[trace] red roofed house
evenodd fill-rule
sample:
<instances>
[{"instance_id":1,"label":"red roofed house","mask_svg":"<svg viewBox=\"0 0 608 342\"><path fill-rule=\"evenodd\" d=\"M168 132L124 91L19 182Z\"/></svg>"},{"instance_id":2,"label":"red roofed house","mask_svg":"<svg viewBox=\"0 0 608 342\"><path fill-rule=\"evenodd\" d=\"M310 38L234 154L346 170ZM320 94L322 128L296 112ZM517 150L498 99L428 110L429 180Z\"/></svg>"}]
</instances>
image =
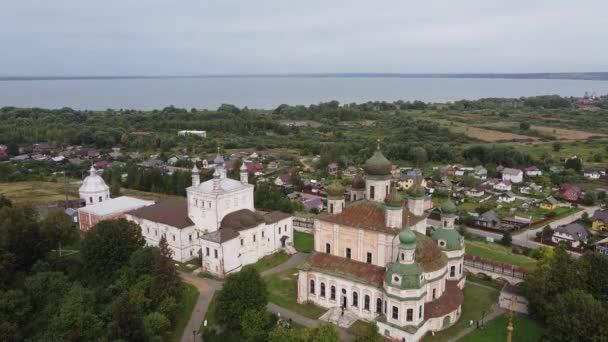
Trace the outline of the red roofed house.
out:
<instances>
[{"instance_id":1,"label":"red roofed house","mask_svg":"<svg viewBox=\"0 0 608 342\"><path fill-rule=\"evenodd\" d=\"M446 329L456 323L460 318L465 280L464 267L464 241L454 226L456 207L449 199L441 207L441 227L426 236L427 216L424 210L425 197L423 192L412 192L405 207L403 198L395 191L389 192L391 180L391 164L378 149L365 164L364 198L344 207L345 200L340 191L328 190L328 201L341 210L319 215L314 221L314 251L299 268L297 291L297 303L313 303L329 310L327 316L331 322L340 321L344 315L348 320L362 319L375 323L381 335L392 341L420 341L428 334Z\"/></svg>"},{"instance_id":2,"label":"red roofed house","mask_svg":"<svg viewBox=\"0 0 608 342\"><path fill-rule=\"evenodd\" d=\"M4 145L0 145L0 160L8 158L7 147Z\"/></svg>"},{"instance_id":3,"label":"red roofed house","mask_svg":"<svg viewBox=\"0 0 608 342\"><path fill-rule=\"evenodd\" d=\"M48 143L40 143L38 144L34 144L32 148L32 152L38 154L43 154L51 152L52 148Z\"/></svg>"},{"instance_id":4,"label":"red roofed house","mask_svg":"<svg viewBox=\"0 0 608 342\"><path fill-rule=\"evenodd\" d=\"M526 176L531 177L535 177L540 176L542 175L542 171L536 166L530 166L525 169L525 172Z\"/></svg>"},{"instance_id":5,"label":"red roofed house","mask_svg":"<svg viewBox=\"0 0 608 342\"><path fill-rule=\"evenodd\" d=\"M259 163L252 163L246 164L247 170L249 173L253 173L262 172L263 170L263 164L258 162Z\"/></svg>"},{"instance_id":6,"label":"red roofed house","mask_svg":"<svg viewBox=\"0 0 608 342\"><path fill-rule=\"evenodd\" d=\"M570 184L563 184L561 187L560 193L560 197L564 200L570 202L578 202L582 197L582 191L580 187Z\"/></svg>"}]
</instances>

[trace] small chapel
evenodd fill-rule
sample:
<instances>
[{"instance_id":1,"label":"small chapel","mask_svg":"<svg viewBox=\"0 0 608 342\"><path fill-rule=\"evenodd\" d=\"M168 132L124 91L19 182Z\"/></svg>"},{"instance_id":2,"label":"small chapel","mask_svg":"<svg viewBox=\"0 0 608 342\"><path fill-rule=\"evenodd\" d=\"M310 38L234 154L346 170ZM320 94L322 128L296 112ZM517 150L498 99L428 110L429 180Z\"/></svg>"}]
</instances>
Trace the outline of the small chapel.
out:
<instances>
[{"instance_id":1,"label":"small chapel","mask_svg":"<svg viewBox=\"0 0 608 342\"><path fill-rule=\"evenodd\" d=\"M441 227L430 231L427 236L427 215L424 210L425 193L419 178L409 193L406 206L405 200L391 185L391 162L385 158L378 146L372 157L364 165L365 177L359 175L353 178L349 196L349 205L345 203L345 188L336 183L328 187L328 212L314 220L314 251L298 271L298 303L312 303L360 319L373 322L378 326L380 334L392 340L412 342L421 340L424 335L430 332L438 332L451 326L460 318L465 280L464 267L464 240L455 228L456 207L449 198L441 205Z\"/></svg>"}]
</instances>

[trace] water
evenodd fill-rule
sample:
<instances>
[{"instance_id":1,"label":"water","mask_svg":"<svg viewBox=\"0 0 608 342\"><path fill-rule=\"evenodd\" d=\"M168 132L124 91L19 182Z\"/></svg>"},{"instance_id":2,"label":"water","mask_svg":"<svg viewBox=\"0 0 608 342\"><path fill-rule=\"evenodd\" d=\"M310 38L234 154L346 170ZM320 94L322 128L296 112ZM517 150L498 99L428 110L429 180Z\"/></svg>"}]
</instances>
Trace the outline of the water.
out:
<instances>
[{"instance_id":1,"label":"water","mask_svg":"<svg viewBox=\"0 0 608 342\"><path fill-rule=\"evenodd\" d=\"M118 109L159 109L169 105L186 108L215 109L223 102L251 108L272 109L283 103L308 105L337 99L340 103L363 102L370 100L389 101L400 100L421 100L427 102L441 102L489 97L515 97L554 94L565 96L581 96L587 91L603 95L608 93L608 81L520 79L464 79L442 78L383 78L377 77L345 78L303 77L283 78L200 78L178 79L123 79L87 80L0 81L0 106L58 108L67 106L76 109L100 110L109 108Z\"/></svg>"}]
</instances>

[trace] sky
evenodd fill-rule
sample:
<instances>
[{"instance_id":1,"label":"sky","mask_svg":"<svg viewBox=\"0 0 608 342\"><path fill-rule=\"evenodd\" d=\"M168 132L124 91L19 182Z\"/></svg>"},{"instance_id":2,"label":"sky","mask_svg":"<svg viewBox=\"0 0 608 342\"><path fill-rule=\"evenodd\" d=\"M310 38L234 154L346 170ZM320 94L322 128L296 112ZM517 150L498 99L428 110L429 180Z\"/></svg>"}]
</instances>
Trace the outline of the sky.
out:
<instances>
[{"instance_id":1,"label":"sky","mask_svg":"<svg viewBox=\"0 0 608 342\"><path fill-rule=\"evenodd\" d=\"M422 73L545 72L608 71L608 48L606 32L608 25L608 0L525 0L481 0L401 1L315 0L298 1L280 0L109 0L97 1L74 0L0 0L0 76L77 75L171 75L354 72Z\"/></svg>"}]
</instances>

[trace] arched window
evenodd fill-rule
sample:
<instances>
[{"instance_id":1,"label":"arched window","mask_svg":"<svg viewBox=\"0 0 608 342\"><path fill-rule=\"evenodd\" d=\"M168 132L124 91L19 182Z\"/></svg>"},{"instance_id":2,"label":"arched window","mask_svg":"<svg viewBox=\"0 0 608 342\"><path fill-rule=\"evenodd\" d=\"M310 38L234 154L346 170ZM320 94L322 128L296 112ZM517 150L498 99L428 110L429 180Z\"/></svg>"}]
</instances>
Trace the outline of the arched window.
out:
<instances>
[{"instance_id":1,"label":"arched window","mask_svg":"<svg viewBox=\"0 0 608 342\"><path fill-rule=\"evenodd\" d=\"M365 295L364 298L364 308L365 310L369 310L370 308L370 297L369 295Z\"/></svg>"},{"instance_id":2,"label":"arched window","mask_svg":"<svg viewBox=\"0 0 608 342\"><path fill-rule=\"evenodd\" d=\"M322 281L320 284L320 295L321 297L325 297L325 285Z\"/></svg>"},{"instance_id":3,"label":"arched window","mask_svg":"<svg viewBox=\"0 0 608 342\"><path fill-rule=\"evenodd\" d=\"M332 213L334 213L334 204L332 203L330 203L330 213L334 214Z\"/></svg>"},{"instance_id":4,"label":"arched window","mask_svg":"<svg viewBox=\"0 0 608 342\"><path fill-rule=\"evenodd\" d=\"M459 267L459 274L462 274L462 264L460 264Z\"/></svg>"},{"instance_id":5,"label":"arched window","mask_svg":"<svg viewBox=\"0 0 608 342\"><path fill-rule=\"evenodd\" d=\"M374 186L370 186L370 199L372 199L372 201L375 197L375 188Z\"/></svg>"},{"instance_id":6,"label":"arched window","mask_svg":"<svg viewBox=\"0 0 608 342\"><path fill-rule=\"evenodd\" d=\"M315 281L311 279L310 282L310 292L311 294L315 294Z\"/></svg>"},{"instance_id":7,"label":"arched window","mask_svg":"<svg viewBox=\"0 0 608 342\"><path fill-rule=\"evenodd\" d=\"M330 289L330 300L335 300L336 296L336 290L335 286L332 285Z\"/></svg>"},{"instance_id":8,"label":"arched window","mask_svg":"<svg viewBox=\"0 0 608 342\"><path fill-rule=\"evenodd\" d=\"M353 292L352 297L352 306L357 307L358 307L358 294L357 292Z\"/></svg>"},{"instance_id":9,"label":"arched window","mask_svg":"<svg viewBox=\"0 0 608 342\"><path fill-rule=\"evenodd\" d=\"M444 221L444 222L443 226L446 227L447 227L447 221Z\"/></svg>"},{"instance_id":10,"label":"arched window","mask_svg":"<svg viewBox=\"0 0 608 342\"><path fill-rule=\"evenodd\" d=\"M377 298L376 307L376 313L377 313L381 314L382 312L382 300L381 298Z\"/></svg>"},{"instance_id":11,"label":"arched window","mask_svg":"<svg viewBox=\"0 0 608 342\"><path fill-rule=\"evenodd\" d=\"M91 197L90 196L89 201L92 205L93 201L93 198Z\"/></svg>"},{"instance_id":12,"label":"arched window","mask_svg":"<svg viewBox=\"0 0 608 342\"><path fill-rule=\"evenodd\" d=\"M404 261L404 253L401 253L401 260Z\"/></svg>"},{"instance_id":13,"label":"arched window","mask_svg":"<svg viewBox=\"0 0 608 342\"><path fill-rule=\"evenodd\" d=\"M432 291L432 298L433 300L436 299L436 291L435 287Z\"/></svg>"},{"instance_id":14,"label":"arched window","mask_svg":"<svg viewBox=\"0 0 608 342\"><path fill-rule=\"evenodd\" d=\"M103 199L102 196L99 196L99 202L102 202Z\"/></svg>"},{"instance_id":15,"label":"arched window","mask_svg":"<svg viewBox=\"0 0 608 342\"><path fill-rule=\"evenodd\" d=\"M330 243L326 243L326 253L329 254L331 253L331 247Z\"/></svg>"}]
</instances>

